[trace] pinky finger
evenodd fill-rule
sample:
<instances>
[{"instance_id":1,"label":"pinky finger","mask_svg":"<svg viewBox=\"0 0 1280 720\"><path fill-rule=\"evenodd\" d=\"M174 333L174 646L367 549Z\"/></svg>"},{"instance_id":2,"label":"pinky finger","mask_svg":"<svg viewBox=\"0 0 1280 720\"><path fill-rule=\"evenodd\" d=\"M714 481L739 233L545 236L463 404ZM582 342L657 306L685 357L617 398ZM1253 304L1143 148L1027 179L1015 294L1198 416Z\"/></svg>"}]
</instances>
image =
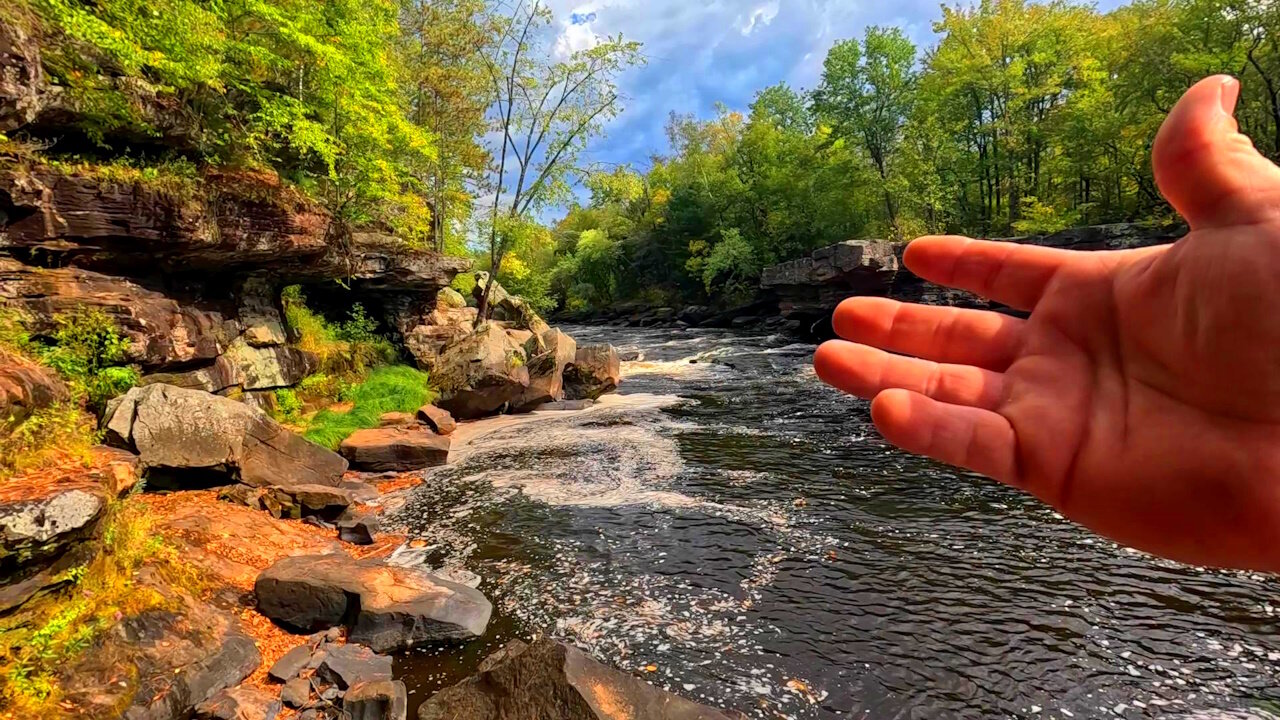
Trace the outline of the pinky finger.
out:
<instances>
[{"instance_id":1,"label":"pinky finger","mask_svg":"<svg viewBox=\"0 0 1280 720\"><path fill-rule=\"evenodd\" d=\"M911 391L892 388L877 395L872 405L872 417L878 429L888 441L910 453L927 456L944 463L965 468L1007 484L1018 485L1017 442L1014 429L1004 417L992 411L943 403Z\"/></svg>"}]
</instances>

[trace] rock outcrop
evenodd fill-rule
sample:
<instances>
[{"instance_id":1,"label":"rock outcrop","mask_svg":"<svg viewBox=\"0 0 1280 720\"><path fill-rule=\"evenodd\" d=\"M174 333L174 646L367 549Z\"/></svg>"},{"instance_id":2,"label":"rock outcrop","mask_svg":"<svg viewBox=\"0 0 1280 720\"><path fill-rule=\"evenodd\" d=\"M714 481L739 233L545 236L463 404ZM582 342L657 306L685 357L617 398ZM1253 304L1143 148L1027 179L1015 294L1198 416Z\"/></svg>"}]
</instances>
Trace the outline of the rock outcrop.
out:
<instances>
[{"instance_id":1,"label":"rock outcrop","mask_svg":"<svg viewBox=\"0 0 1280 720\"><path fill-rule=\"evenodd\" d=\"M65 383L52 371L26 359L0 349L0 433L16 426L36 411L69 399L69 394Z\"/></svg>"},{"instance_id":2,"label":"rock outcrop","mask_svg":"<svg viewBox=\"0 0 1280 720\"><path fill-rule=\"evenodd\" d=\"M418 720L452 720L459 717L474 720L619 720L745 720L746 715L716 709L694 703L650 685L642 680L596 662L575 648L544 639L528 644L515 640L482 662L476 675L437 693L419 708Z\"/></svg>"},{"instance_id":3,"label":"rock outcrop","mask_svg":"<svg viewBox=\"0 0 1280 720\"><path fill-rule=\"evenodd\" d=\"M509 294L499 283L494 282L489 292L490 319L497 321L510 323L517 328L530 331L537 335L541 335L551 329L547 324L527 302L520 298ZM473 290L473 296L478 304L489 286L490 275L484 271L475 273L476 284Z\"/></svg>"},{"instance_id":4,"label":"rock outcrop","mask_svg":"<svg viewBox=\"0 0 1280 720\"><path fill-rule=\"evenodd\" d=\"M239 482L256 487L314 485L337 486L348 466L341 456L292 434L261 412L240 403L204 392L159 384L132 389L109 406L105 422L108 438L120 446L136 452L154 479L176 481L184 485L194 481Z\"/></svg>"},{"instance_id":5,"label":"rock outcrop","mask_svg":"<svg viewBox=\"0 0 1280 720\"><path fill-rule=\"evenodd\" d=\"M389 565L377 560L357 560L340 553L325 555L301 556L282 559L263 572L254 583L260 612L288 629L309 632L346 624L349 640L383 652L408 648L430 642L464 641L483 635L493 608L487 599L477 590L442 579L419 570Z\"/></svg>"},{"instance_id":6,"label":"rock outcrop","mask_svg":"<svg viewBox=\"0 0 1280 720\"><path fill-rule=\"evenodd\" d=\"M621 380L621 367L617 352L612 346L605 344L577 348L573 362L564 370L564 398L568 400L598 399L602 395L616 390Z\"/></svg>"},{"instance_id":7,"label":"rock outcrop","mask_svg":"<svg viewBox=\"0 0 1280 720\"><path fill-rule=\"evenodd\" d=\"M417 424L411 426L393 426L357 431L341 443L340 452L350 463L352 467L369 472L409 471L444 465L448 459L451 443L447 437L442 437Z\"/></svg>"},{"instance_id":8,"label":"rock outcrop","mask_svg":"<svg viewBox=\"0 0 1280 720\"><path fill-rule=\"evenodd\" d=\"M768 315L780 316L803 334L824 337L832 335L829 319L836 306L847 297L858 296L890 297L910 302L983 308L992 307L985 300L964 292L941 287L925 282L906 269L901 260L907 244L872 240L845 242L815 250L810 256L766 268L761 277L762 299L769 307ZM1076 228L1049 235L999 239L1004 242L1086 251L1129 249L1172 243L1185 234L1185 228L1118 224Z\"/></svg>"},{"instance_id":9,"label":"rock outcrop","mask_svg":"<svg viewBox=\"0 0 1280 720\"><path fill-rule=\"evenodd\" d=\"M0 577L5 581L0 587L0 615L20 606L38 595L56 590L68 583L66 571L90 561L97 552L97 535L108 505L114 498L130 490L140 478L136 458L118 450L99 448L93 451L88 466L75 473L44 479L19 478L6 480L0 488Z\"/></svg>"}]
</instances>

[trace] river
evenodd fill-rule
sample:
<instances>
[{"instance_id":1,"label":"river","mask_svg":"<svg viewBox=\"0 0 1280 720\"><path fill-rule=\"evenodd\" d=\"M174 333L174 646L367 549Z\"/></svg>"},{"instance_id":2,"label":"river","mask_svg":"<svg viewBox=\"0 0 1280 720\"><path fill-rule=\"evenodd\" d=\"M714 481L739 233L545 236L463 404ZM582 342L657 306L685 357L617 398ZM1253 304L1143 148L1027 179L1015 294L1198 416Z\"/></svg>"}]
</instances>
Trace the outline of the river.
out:
<instances>
[{"instance_id":1,"label":"river","mask_svg":"<svg viewBox=\"0 0 1280 720\"><path fill-rule=\"evenodd\" d=\"M435 650L399 658L414 704L471 671L476 660L509 638L540 632L569 642L694 700L770 719L1013 717L1074 718L1263 716L1280 706L1280 633L1276 579L1257 574L1198 570L1160 561L1094 537L1014 490L895 451L876 436L867 405L822 386L809 364L814 347L779 337L713 331L565 327L580 343L609 342L644 359L625 363L623 391L586 412L544 414L474 439L461 462L431 471L397 516L435 567L478 574L497 611L488 636L465 651Z\"/></svg>"}]
</instances>

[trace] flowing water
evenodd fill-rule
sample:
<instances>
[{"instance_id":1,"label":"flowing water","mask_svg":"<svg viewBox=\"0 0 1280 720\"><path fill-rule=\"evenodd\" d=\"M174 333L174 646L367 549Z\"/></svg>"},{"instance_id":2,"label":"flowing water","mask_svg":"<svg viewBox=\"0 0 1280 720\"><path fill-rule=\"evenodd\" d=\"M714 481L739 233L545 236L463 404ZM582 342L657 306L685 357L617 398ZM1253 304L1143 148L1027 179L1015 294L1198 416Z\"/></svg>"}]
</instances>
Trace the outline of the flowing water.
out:
<instances>
[{"instance_id":1,"label":"flowing water","mask_svg":"<svg viewBox=\"0 0 1280 720\"><path fill-rule=\"evenodd\" d=\"M1264 717L1280 704L1280 634L1276 580L1262 575L1189 569L1138 554L1092 536L1012 490L893 450L874 433L867 405L827 389L815 378L810 361L814 347L782 338L703 331L565 328L582 343L609 342L644 359L625 363L623 392L584 412L539 414L472 440L458 463L429 472L398 517L420 540L434 567L477 574L497 610L490 634L460 656L453 650L412 654L400 660L416 702L471 671L476 660L508 638L543 633L570 642L696 701L741 710L752 718L1151 717Z\"/></svg>"}]
</instances>

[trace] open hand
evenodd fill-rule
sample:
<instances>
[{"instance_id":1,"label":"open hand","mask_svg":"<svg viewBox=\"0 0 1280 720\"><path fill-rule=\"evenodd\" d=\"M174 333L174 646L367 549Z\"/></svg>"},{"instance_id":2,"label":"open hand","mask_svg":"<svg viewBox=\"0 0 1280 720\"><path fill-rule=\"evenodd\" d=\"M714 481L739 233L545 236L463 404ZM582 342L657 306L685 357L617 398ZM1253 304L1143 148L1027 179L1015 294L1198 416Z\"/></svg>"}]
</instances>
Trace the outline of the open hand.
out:
<instances>
[{"instance_id":1,"label":"open hand","mask_svg":"<svg viewBox=\"0 0 1280 720\"><path fill-rule=\"evenodd\" d=\"M928 281L959 288L1032 314L1025 320L991 312L905 304L881 298L852 298L841 304L833 320L838 333L849 340L824 343L815 356L816 371L828 384L873 401L872 417L886 439L908 451L967 468L1031 493L1070 518L1118 542L1181 562L1280 571L1280 170L1256 151L1232 118L1240 87L1236 80L1218 75L1200 82L1176 105L1157 136L1153 161L1159 189L1191 226L1190 234L1172 246L1091 254L946 236L913 241L905 253L906 266Z\"/></svg>"}]
</instances>

